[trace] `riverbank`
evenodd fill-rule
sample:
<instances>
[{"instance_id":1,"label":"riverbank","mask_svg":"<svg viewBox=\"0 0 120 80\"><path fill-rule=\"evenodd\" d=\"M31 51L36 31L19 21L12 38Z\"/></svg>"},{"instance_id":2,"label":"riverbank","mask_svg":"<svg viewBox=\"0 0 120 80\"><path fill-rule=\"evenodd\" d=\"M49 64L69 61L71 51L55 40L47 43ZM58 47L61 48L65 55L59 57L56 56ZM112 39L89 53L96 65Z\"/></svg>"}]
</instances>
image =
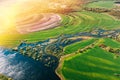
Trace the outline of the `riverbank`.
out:
<instances>
[{"instance_id":1,"label":"riverbank","mask_svg":"<svg viewBox=\"0 0 120 80\"><path fill-rule=\"evenodd\" d=\"M61 57L59 61L59 64L55 71L57 75L58 75L61 80L65 80L64 76L62 75L62 71L61 70L65 59L71 57L75 56L76 55L78 54L73 53L71 54L70 54L62 56Z\"/></svg>"}]
</instances>

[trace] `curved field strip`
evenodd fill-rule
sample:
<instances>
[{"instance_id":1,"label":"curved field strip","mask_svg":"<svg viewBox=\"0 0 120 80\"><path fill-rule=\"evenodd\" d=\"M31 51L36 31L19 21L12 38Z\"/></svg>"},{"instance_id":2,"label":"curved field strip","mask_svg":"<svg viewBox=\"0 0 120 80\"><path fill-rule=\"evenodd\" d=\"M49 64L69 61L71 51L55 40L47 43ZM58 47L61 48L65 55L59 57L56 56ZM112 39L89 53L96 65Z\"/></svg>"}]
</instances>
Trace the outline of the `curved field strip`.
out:
<instances>
[{"instance_id":1,"label":"curved field strip","mask_svg":"<svg viewBox=\"0 0 120 80\"><path fill-rule=\"evenodd\" d=\"M87 13L85 12L81 12L84 14L92 16L94 19L95 17L94 23L93 21L94 26L101 28L109 29L113 28L111 29L118 28L120 27L120 22L119 24L120 21L113 18L105 14L100 14L91 12Z\"/></svg>"},{"instance_id":2,"label":"curved field strip","mask_svg":"<svg viewBox=\"0 0 120 80\"><path fill-rule=\"evenodd\" d=\"M61 23L62 25L66 25L70 22L68 21L73 19L72 18L66 15L66 16L61 15L62 19Z\"/></svg>"},{"instance_id":3,"label":"curved field strip","mask_svg":"<svg viewBox=\"0 0 120 80\"><path fill-rule=\"evenodd\" d=\"M78 54L75 56L70 57L66 58L65 58L62 68L62 73L65 79L66 80L109 80L107 79L112 80L119 80L119 77L115 76L115 74L120 74L120 69L119 71L120 65L120 61L119 63L120 58L114 59L114 54L110 53L107 52L98 47L96 47L88 51L83 54Z\"/></svg>"},{"instance_id":4,"label":"curved field strip","mask_svg":"<svg viewBox=\"0 0 120 80\"><path fill-rule=\"evenodd\" d=\"M104 44L111 47L116 48L120 48L120 43L116 41L109 38L105 38L103 44Z\"/></svg>"},{"instance_id":5,"label":"curved field strip","mask_svg":"<svg viewBox=\"0 0 120 80\"><path fill-rule=\"evenodd\" d=\"M11 40L11 44L12 42L13 44L16 43L20 43L17 41L18 39L19 40L27 39L29 43L30 42L34 42L47 39L53 37L55 37L62 34L74 34L85 31L89 31L95 28L99 28L112 29L116 29L120 27L120 21L117 20L108 15L104 14L95 13L91 12L83 11L85 12L75 12L67 14L60 14L62 18L61 25L58 27L52 29L36 32L31 33L22 35L23 34L12 34L12 36L20 36L17 39L17 40L16 39L16 38L13 39ZM7 41L3 39L2 39L2 41ZM14 40L14 41L15 42L13 43L14 42L12 40ZM10 43L5 43L8 44ZM9 36L8 34L7 36ZM9 40L8 38L7 40Z\"/></svg>"},{"instance_id":6,"label":"curved field strip","mask_svg":"<svg viewBox=\"0 0 120 80\"><path fill-rule=\"evenodd\" d=\"M97 40L100 40L98 39L93 39L95 38L91 39L80 42L75 43L70 45L66 47L65 46L64 53L65 54L70 54L79 50L80 49L84 48L84 47L88 46L93 43ZM111 47L116 48L120 48L120 43L116 41L109 38L101 38L103 39L99 39L103 41L99 43L101 44L104 44Z\"/></svg>"},{"instance_id":7,"label":"curved field strip","mask_svg":"<svg viewBox=\"0 0 120 80\"><path fill-rule=\"evenodd\" d=\"M82 30L80 26L82 22L82 20L78 17L81 15L76 15L75 13L73 14L68 15L71 17L73 17L73 18L72 22L67 25L67 28L64 29L65 33L68 34L75 33L76 32L76 33L81 31ZM65 26L66 26L66 25L65 24ZM76 31L76 30L77 30L78 31Z\"/></svg>"},{"instance_id":8,"label":"curved field strip","mask_svg":"<svg viewBox=\"0 0 120 80\"><path fill-rule=\"evenodd\" d=\"M107 9L111 8L114 8L115 6L114 1L99 1L97 2L90 3L86 6L88 7L95 8L109 8Z\"/></svg>"},{"instance_id":9,"label":"curved field strip","mask_svg":"<svg viewBox=\"0 0 120 80\"><path fill-rule=\"evenodd\" d=\"M88 39L90 40L81 41L83 42L78 42L74 44L70 45L66 47L65 46L64 53L65 54L70 54L74 52L78 51L78 49L81 49L91 44L97 40L98 39Z\"/></svg>"},{"instance_id":10,"label":"curved field strip","mask_svg":"<svg viewBox=\"0 0 120 80\"><path fill-rule=\"evenodd\" d=\"M70 15L68 16L73 18L71 22L71 23L68 24L68 27L72 25L76 25L76 26L80 24L81 22L80 18L79 17L79 16L74 15L76 14L68 14ZM73 23L73 21L74 21L74 22Z\"/></svg>"}]
</instances>

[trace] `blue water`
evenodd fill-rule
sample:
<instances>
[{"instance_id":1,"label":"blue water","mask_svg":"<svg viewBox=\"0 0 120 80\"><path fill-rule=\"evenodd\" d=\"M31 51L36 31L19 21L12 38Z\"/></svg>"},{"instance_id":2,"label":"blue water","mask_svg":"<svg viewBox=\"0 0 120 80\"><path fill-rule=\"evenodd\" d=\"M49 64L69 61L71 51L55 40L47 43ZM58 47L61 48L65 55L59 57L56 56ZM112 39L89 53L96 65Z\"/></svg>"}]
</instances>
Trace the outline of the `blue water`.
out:
<instances>
[{"instance_id":1,"label":"blue water","mask_svg":"<svg viewBox=\"0 0 120 80\"><path fill-rule=\"evenodd\" d=\"M59 80L58 76L55 74L54 70L51 69L44 66L44 63L43 63L39 61L33 60L33 59L26 56L24 56L18 53L19 52L13 52L15 51L0 48L0 73L4 74L5 75L14 79L15 80Z\"/></svg>"}]
</instances>

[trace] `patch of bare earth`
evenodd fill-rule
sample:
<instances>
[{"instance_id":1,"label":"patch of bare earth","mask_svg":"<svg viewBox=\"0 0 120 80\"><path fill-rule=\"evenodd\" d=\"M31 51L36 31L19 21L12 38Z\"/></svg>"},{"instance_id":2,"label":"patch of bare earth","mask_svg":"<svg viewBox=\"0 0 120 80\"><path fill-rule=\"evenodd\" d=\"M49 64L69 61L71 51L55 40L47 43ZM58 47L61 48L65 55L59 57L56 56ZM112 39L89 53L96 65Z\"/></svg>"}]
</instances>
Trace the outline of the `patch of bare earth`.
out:
<instances>
[{"instance_id":1,"label":"patch of bare earth","mask_svg":"<svg viewBox=\"0 0 120 80\"><path fill-rule=\"evenodd\" d=\"M41 14L35 14L29 15L25 17L20 17L22 18L17 19L16 24L16 29L19 33L24 34L28 33L33 32L44 30L56 27L60 24L61 18L58 14L48 13L43 13Z\"/></svg>"}]
</instances>

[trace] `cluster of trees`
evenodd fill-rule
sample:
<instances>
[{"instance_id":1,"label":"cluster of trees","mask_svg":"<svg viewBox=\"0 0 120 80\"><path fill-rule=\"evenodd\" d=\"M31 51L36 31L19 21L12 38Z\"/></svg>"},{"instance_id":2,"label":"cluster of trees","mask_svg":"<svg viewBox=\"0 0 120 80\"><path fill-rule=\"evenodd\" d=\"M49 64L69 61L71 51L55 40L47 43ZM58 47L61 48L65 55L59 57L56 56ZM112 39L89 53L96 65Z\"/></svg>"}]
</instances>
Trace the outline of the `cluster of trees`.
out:
<instances>
[{"instance_id":1,"label":"cluster of trees","mask_svg":"<svg viewBox=\"0 0 120 80\"><path fill-rule=\"evenodd\" d=\"M41 60L44 66L50 68L54 70L54 68L55 70L58 64L58 58L54 57L56 56L49 55L45 55L41 58L43 59Z\"/></svg>"},{"instance_id":2,"label":"cluster of trees","mask_svg":"<svg viewBox=\"0 0 120 80\"><path fill-rule=\"evenodd\" d=\"M115 40L120 42L120 33L118 32L119 33L116 32L115 34L109 35L106 37L114 39Z\"/></svg>"},{"instance_id":3,"label":"cluster of trees","mask_svg":"<svg viewBox=\"0 0 120 80\"><path fill-rule=\"evenodd\" d=\"M49 54L45 54L43 49L42 49L40 45L37 45L33 47L31 46L27 46L21 47L18 51L22 54L32 58L35 60L38 60L43 62L44 66L48 67L52 67L52 65L56 64L56 60L53 59L56 58L54 55L57 55L58 54L53 52L56 51L56 47L54 46L50 46L51 48L48 50L51 50L51 53ZM52 59L53 56L55 57L53 58ZM53 49L51 49L52 47Z\"/></svg>"},{"instance_id":4,"label":"cluster of trees","mask_svg":"<svg viewBox=\"0 0 120 80\"><path fill-rule=\"evenodd\" d=\"M116 18L120 19L120 1L118 0L119 1L115 0L111 0L113 1L116 1L116 3L119 3L119 6L116 6L116 7L112 9L102 8L95 8L85 7L82 9L89 11L101 13L107 12L109 14L116 17ZM88 1L88 3L91 3L99 1L97 0L89 1L89 0ZM110 0L109 0L109 1L110 1Z\"/></svg>"},{"instance_id":5,"label":"cluster of trees","mask_svg":"<svg viewBox=\"0 0 120 80\"><path fill-rule=\"evenodd\" d=\"M81 49L77 52L82 53L88 50L93 48L94 47L95 47L98 42L99 41L95 41L95 42L87 46L82 49Z\"/></svg>"},{"instance_id":6,"label":"cluster of trees","mask_svg":"<svg viewBox=\"0 0 120 80\"><path fill-rule=\"evenodd\" d=\"M113 53L117 55L120 55L120 49L118 48L113 48L109 46L107 46L103 44L102 44L98 46L105 50L109 52Z\"/></svg>"},{"instance_id":7,"label":"cluster of trees","mask_svg":"<svg viewBox=\"0 0 120 80\"><path fill-rule=\"evenodd\" d=\"M60 57L62 52L63 52L63 47L62 46L58 46L54 44L50 45L49 45L45 48L45 52L49 54L51 54L57 57Z\"/></svg>"},{"instance_id":8,"label":"cluster of trees","mask_svg":"<svg viewBox=\"0 0 120 80\"><path fill-rule=\"evenodd\" d=\"M102 8L94 8L84 7L83 9L87 11L90 11L100 13L106 12L110 12L110 9Z\"/></svg>"},{"instance_id":9,"label":"cluster of trees","mask_svg":"<svg viewBox=\"0 0 120 80\"><path fill-rule=\"evenodd\" d=\"M19 50L18 51L22 54L32 58L36 60L41 60L41 58L43 54L42 50L40 45L36 45L35 47L30 46L26 46L19 48Z\"/></svg>"},{"instance_id":10,"label":"cluster of trees","mask_svg":"<svg viewBox=\"0 0 120 80\"><path fill-rule=\"evenodd\" d=\"M113 16L114 16L119 19L120 19L120 8L118 9L113 9L108 13Z\"/></svg>"},{"instance_id":11,"label":"cluster of trees","mask_svg":"<svg viewBox=\"0 0 120 80\"><path fill-rule=\"evenodd\" d=\"M116 18L120 19L120 8L109 9L103 8L94 8L84 7L83 10L95 12L100 13L105 13L105 12L111 15L116 17Z\"/></svg>"}]
</instances>

